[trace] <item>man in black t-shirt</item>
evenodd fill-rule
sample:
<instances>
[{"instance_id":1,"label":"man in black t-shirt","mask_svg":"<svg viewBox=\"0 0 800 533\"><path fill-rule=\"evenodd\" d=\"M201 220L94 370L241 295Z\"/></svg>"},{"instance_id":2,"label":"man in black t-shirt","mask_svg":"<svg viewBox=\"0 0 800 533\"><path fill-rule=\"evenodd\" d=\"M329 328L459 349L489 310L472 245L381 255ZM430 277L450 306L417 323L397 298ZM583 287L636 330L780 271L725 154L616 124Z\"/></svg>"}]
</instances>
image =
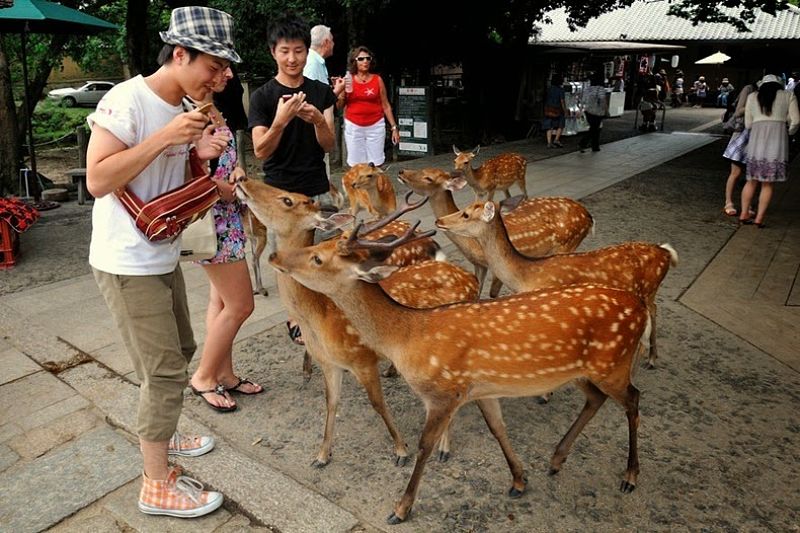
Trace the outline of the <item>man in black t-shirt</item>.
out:
<instances>
[{"instance_id":1,"label":"man in black t-shirt","mask_svg":"<svg viewBox=\"0 0 800 533\"><path fill-rule=\"evenodd\" d=\"M279 19L272 24L269 30L268 42L271 53L277 64L278 72L276 76L254 92L251 97L249 122L252 132L255 155L262 160L265 182L273 186L292 192L299 192L313 197L328 193L329 185L324 162L324 153L332 151L335 141L333 126L333 108L336 98L328 85L303 77L303 70L307 59L310 42L309 28L302 19L292 16Z\"/></svg>"}]
</instances>

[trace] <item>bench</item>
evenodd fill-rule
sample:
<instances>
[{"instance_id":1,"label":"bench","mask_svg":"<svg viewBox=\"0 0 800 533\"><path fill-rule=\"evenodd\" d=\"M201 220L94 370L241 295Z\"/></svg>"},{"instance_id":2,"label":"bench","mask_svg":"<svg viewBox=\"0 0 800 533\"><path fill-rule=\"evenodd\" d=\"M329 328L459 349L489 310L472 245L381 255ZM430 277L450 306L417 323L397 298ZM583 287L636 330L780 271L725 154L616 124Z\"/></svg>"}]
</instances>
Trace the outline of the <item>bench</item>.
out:
<instances>
[{"instance_id":1,"label":"bench","mask_svg":"<svg viewBox=\"0 0 800 533\"><path fill-rule=\"evenodd\" d=\"M78 197L78 205L84 205L87 198L91 200L91 196L88 192L86 186L86 168L74 168L65 172L66 175L70 177L73 184L77 183Z\"/></svg>"}]
</instances>

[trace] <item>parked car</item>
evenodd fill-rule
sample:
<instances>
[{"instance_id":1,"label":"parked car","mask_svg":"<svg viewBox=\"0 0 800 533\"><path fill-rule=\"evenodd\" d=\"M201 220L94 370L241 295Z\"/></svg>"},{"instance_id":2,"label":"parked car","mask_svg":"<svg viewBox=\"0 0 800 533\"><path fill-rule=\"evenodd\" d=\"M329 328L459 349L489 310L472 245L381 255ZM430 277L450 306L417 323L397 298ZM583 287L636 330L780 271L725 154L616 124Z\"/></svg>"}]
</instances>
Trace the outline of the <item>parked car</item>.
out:
<instances>
[{"instance_id":1,"label":"parked car","mask_svg":"<svg viewBox=\"0 0 800 533\"><path fill-rule=\"evenodd\" d=\"M71 88L53 89L48 94L48 98L61 103L67 107L72 107L80 105L88 105L95 106L100 100L115 84L111 82L99 81L90 81L78 89Z\"/></svg>"}]
</instances>

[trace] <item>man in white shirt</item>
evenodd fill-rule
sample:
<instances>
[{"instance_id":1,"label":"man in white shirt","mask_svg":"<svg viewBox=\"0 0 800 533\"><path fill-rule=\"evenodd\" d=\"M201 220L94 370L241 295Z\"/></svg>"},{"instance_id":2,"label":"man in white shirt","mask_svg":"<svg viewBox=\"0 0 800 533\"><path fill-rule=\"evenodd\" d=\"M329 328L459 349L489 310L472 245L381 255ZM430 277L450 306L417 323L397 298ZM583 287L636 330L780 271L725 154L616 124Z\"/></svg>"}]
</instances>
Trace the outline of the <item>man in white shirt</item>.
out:
<instances>
[{"instance_id":1,"label":"man in white shirt","mask_svg":"<svg viewBox=\"0 0 800 533\"><path fill-rule=\"evenodd\" d=\"M185 112L182 102L185 95L201 102L212 88L230 75L229 63L241 61L232 46L233 20L227 13L204 7L191 6L173 10L168 31L160 34L165 44L159 55L160 68L148 77L137 76L119 84L107 93L87 120L92 131L87 153L87 187L94 197L89 261L101 292L116 322L140 383L137 429L143 460L143 483L137 507L144 513L182 517L197 517L216 510L224 501L221 493L203 490L199 482L181 475L179 468L169 468L168 455L200 456L214 449L214 439L209 437L179 435L176 430L188 377L188 364L196 348L190 320L183 276L179 266L180 240L151 242L140 232L114 192L126 187L146 202L185 183L190 142L194 144L198 159L207 160L218 157L229 141L227 135L214 133L207 116L198 111Z\"/></svg>"}]
</instances>

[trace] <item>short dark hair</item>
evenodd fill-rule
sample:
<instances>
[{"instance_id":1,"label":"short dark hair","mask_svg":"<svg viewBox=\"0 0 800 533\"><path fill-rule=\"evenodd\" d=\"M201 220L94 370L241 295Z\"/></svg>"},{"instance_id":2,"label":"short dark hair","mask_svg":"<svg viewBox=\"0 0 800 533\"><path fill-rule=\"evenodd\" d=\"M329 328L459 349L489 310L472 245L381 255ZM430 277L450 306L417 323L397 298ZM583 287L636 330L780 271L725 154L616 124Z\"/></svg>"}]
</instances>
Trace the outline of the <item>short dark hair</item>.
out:
<instances>
[{"instance_id":1,"label":"short dark hair","mask_svg":"<svg viewBox=\"0 0 800 533\"><path fill-rule=\"evenodd\" d=\"M189 55L189 61L190 63L198 57L201 52L195 49L179 45L169 44L165 44L160 51L157 58L157 63L162 66L170 64L173 59L173 53L176 46L181 46Z\"/></svg>"},{"instance_id":2,"label":"short dark hair","mask_svg":"<svg viewBox=\"0 0 800 533\"><path fill-rule=\"evenodd\" d=\"M308 50L310 47L310 29L307 23L301 18L292 14L288 14L274 20L268 27L268 47L272 51L280 40L284 40L288 41L299 40L303 41Z\"/></svg>"},{"instance_id":3,"label":"short dark hair","mask_svg":"<svg viewBox=\"0 0 800 533\"><path fill-rule=\"evenodd\" d=\"M372 58L369 64L369 71L373 72L377 66L377 60L371 50L365 46L361 45L353 48L348 55L348 70L354 74L358 72L356 57L362 52L364 52Z\"/></svg>"}]
</instances>

